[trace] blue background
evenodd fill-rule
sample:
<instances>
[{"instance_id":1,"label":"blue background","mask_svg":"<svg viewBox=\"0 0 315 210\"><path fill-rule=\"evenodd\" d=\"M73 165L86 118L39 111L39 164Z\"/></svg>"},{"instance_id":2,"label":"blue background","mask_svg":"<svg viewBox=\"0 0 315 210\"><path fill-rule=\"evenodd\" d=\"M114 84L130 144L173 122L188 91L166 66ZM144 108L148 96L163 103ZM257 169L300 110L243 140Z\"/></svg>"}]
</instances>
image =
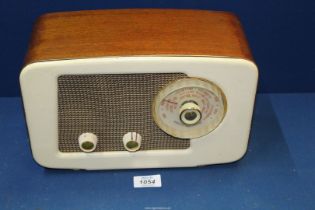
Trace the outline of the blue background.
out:
<instances>
[{"instance_id":1,"label":"blue background","mask_svg":"<svg viewBox=\"0 0 315 210\"><path fill-rule=\"evenodd\" d=\"M20 96L18 78L19 72L23 65L23 60L27 47L33 23L38 16L44 13L56 11L117 8L178 8L193 9L222 10L234 12L239 16L242 22L250 44L252 51L260 70L260 75L259 92L315 92L315 60L314 56L315 44L315 1L311 0L243 0L233 1L219 0L213 1L199 0L177 0L173 1L163 0L136 0L128 1L116 0L111 1L89 0L64 1L14 0L1 0L0 5L0 47L1 71L0 84L0 96Z\"/></svg>"},{"instance_id":2,"label":"blue background","mask_svg":"<svg viewBox=\"0 0 315 210\"><path fill-rule=\"evenodd\" d=\"M315 1L280 0L198 1L189 0L163 1L144 0L120 1L81 0L73 1L0 0L0 73L0 209L36 209L80 210L91 209L145 209L145 207L164 207L174 209L207 209L224 210L228 209L291 210L315 210L315 140L315 93L301 93L315 91L315 52ZM78 171L45 169L34 162L29 145L26 127L24 120L21 98L11 96L19 96L18 74L22 66L33 23L38 16L46 12L89 9L105 9L107 8L174 8L220 10L232 11L240 17L249 41L252 51L260 70L259 93L301 92L297 94L258 94L256 102L248 151L242 160L234 163L196 168L96 171ZM132 176L162 174L162 188L152 189L134 189L132 185Z\"/></svg>"}]
</instances>

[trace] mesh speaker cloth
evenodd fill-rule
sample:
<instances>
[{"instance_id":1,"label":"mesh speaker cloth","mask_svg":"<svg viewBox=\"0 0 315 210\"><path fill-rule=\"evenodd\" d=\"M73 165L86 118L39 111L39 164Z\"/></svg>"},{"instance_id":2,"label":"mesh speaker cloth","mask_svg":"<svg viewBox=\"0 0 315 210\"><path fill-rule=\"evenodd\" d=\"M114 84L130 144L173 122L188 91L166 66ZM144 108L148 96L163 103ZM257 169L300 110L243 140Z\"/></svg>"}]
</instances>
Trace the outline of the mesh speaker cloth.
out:
<instances>
[{"instance_id":1,"label":"mesh speaker cloth","mask_svg":"<svg viewBox=\"0 0 315 210\"><path fill-rule=\"evenodd\" d=\"M87 132L92 132L98 136L98 143L95 151L101 152L108 151L125 151L122 141L122 136L128 132L138 132L142 137L141 151L142 150L188 149L190 145L190 141L172 137L161 130L154 122L151 112L152 103L155 96L161 88L173 81L178 79L187 77L187 75L182 73L148 73L144 74L105 74L83 75L63 75L58 78L58 122L59 150L62 152L81 152L78 143L78 138L80 134Z\"/></svg>"}]
</instances>

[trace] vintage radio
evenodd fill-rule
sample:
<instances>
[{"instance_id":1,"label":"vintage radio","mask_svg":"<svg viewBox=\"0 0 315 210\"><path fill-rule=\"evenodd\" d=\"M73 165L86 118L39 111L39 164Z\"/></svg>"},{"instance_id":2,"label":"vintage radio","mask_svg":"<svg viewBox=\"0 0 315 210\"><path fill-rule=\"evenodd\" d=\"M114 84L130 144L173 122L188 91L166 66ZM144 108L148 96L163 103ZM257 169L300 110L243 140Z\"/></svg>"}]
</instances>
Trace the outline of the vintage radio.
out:
<instances>
[{"instance_id":1,"label":"vintage radio","mask_svg":"<svg viewBox=\"0 0 315 210\"><path fill-rule=\"evenodd\" d=\"M41 16L35 26L25 65L20 76L21 87L32 152L35 159L40 165L51 168L90 169L114 169L170 167L187 167L231 162L239 159L246 153L257 83L258 73L238 19L232 13L188 10L132 9L51 13Z\"/></svg>"}]
</instances>

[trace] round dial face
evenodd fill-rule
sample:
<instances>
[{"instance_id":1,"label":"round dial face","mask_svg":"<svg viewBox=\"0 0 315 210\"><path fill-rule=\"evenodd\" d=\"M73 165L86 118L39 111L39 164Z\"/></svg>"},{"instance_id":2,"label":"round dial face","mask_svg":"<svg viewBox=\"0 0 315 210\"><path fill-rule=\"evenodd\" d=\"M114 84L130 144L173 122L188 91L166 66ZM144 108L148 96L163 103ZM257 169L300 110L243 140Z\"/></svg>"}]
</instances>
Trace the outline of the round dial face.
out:
<instances>
[{"instance_id":1,"label":"round dial face","mask_svg":"<svg viewBox=\"0 0 315 210\"><path fill-rule=\"evenodd\" d=\"M209 81L197 78L186 78L184 79L180 79L168 85L161 90L156 97L153 103L153 116L156 123L163 131L175 137L184 139L197 138L205 135L211 132L220 124L224 117L226 112L226 100L224 94L218 86Z\"/></svg>"}]
</instances>

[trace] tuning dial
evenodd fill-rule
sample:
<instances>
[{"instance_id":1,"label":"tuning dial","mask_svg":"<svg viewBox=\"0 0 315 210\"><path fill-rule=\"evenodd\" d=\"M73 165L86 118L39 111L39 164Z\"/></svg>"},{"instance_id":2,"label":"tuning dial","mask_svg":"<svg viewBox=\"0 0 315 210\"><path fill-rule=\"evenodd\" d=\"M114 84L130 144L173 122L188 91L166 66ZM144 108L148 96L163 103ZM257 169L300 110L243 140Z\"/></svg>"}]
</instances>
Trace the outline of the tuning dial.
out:
<instances>
[{"instance_id":1,"label":"tuning dial","mask_svg":"<svg viewBox=\"0 0 315 210\"><path fill-rule=\"evenodd\" d=\"M186 101L188 102L184 102L179 111L180 113L180 118L181 122L188 126L197 124L200 120L201 120L202 116L200 108L196 102L192 101Z\"/></svg>"},{"instance_id":2,"label":"tuning dial","mask_svg":"<svg viewBox=\"0 0 315 210\"><path fill-rule=\"evenodd\" d=\"M222 121L225 115L227 107L226 102L226 98L222 90L217 85L210 81L198 78L183 78L185 79L180 79L173 82L164 87L157 95L153 103L152 112L153 117L157 125L168 134L178 138L186 139L197 138L205 135L215 130Z\"/></svg>"}]
</instances>

